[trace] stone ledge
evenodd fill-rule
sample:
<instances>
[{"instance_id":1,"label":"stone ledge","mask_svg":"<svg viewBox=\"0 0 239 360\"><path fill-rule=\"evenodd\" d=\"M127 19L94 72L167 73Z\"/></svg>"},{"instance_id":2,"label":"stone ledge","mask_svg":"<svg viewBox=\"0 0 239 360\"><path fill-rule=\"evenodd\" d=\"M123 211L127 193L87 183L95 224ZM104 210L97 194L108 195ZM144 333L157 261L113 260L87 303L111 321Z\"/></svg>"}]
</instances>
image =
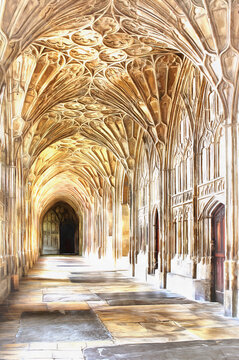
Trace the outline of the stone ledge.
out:
<instances>
[{"instance_id":1,"label":"stone ledge","mask_svg":"<svg viewBox=\"0 0 239 360\"><path fill-rule=\"evenodd\" d=\"M207 280L200 280L177 274L172 273L168 273L167 276L167 289L173 292L175 292L188 298L194 300L199 300L210 301L211 299L211 289L210 282Z\"/></svg>"}]
</instances>

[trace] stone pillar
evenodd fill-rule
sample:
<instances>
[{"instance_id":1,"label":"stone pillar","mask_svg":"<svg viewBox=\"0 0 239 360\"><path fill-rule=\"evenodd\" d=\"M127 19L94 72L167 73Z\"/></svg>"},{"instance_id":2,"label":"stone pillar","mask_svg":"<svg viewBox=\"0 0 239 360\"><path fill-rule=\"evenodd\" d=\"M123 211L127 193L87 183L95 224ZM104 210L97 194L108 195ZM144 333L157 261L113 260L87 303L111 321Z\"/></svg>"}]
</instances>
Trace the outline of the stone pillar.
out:
<instances>
[{"instance_id":1,"label":"stone pillar","mask_svg":"<svg viewBox=\"0 0 239 360\"><path fill-rule=\"evenodd\" d=\"M6 194L5 187L5 165L6 161L5 144L5 127L3 107L3 97L5 90L4 86L1 90L0 95L0 240L0 281L4 275L4 266L5 246L5 242L6 240L5 235L5 194Z\"/></svg>"},{"instance_id":2,"label":"stone pillar","mask_svg":"<svg viewBox=\"0 0 239 360\"><path fill-rule=\"evenodd\" d=\"M151 172L149 175L149 198L145 200L148 201L149 206L148 215L148 237L149 253L148 262L149 260L148 268L148 272L149 274L153 273L155 269L154 259L155 243L154 245L155 240L154 237L155 233L154 228L154 220L153 218L154 214L152 214L152 187Z\"/></svg>"},{"instance_id":3,"label":"stone pillar","mask_svg":"<svg viewBox=\"0 0 239 360\"><path fill-rule=\"evenodd\" d=\"M130 172L128 175L129 185L129 197L130 217L130 262L132 266L132 276L135 276L135 265L137 261L137 249L136 245L137 227L137 213L136 200L137 202L136 196L134 196L136 189L134 185L133 175L134 174Z\"/></svg>"},{"instance_id":4,"label":"stone pillar","mask_svg":"<svg viewBox=\"0 0 239 360\"><path fill-rule=\"evenodd\" d=\"M122 223L121 218L122 218L121 211L121 179L117 177L116 186L114 190L112 198L113 200L113 210L112 208L113 214L113 221L112 228L113 226L112 233L112 240L113 244L112 245L114 261L116 262L119 257L121 257L122 239L122 231L121 227Z\"/></svg>"},{"instance_id":5,"label":"stone pillar","mask_svg":"<svg viewBox=\"0 0 239 360\"><path fill-rule=\"evenodd\" d=\"M239 221L239 181L238 177L239 171L239 114L237 114L226 121L225 126L226 154L226 202L225 225L225 242L226 250L224 268L224 277L225 281L224 285L224 304L225 314L230 316L239 317L238 291L239 287L238 271L239 265L238 259Z\"/></svg>"},{"instance_id":6,"label":"stone pillar","mask_svg":"<svg viewBox=\"0 0 239 360\"><path fill-rule=\"evenodd\" d=\"M89 230L88 225L88 209L86 208L84 209L83 218L83 236L82 253L84 255L86 255L87 250L88 238L89 235L88 234Z\"/></svg>"},{"instance_id":7,"label":"stone pillar","mask_svg":"<svg viewBox=\"0 0 239 360\"><path fill-rule=\"evenodd\" d=\"M29 181L26 185L25 200L25 214L26 214L25 218L26 224L24 238L24 256L23 271L25 275L29 269L30 265L29 261L30 249L30 227L32 226L31 221L31 184Z\"/></svg>"},{"instance_id":8,"label":"stone pillar","mask_svg":"<svg viewBox=\"0 0 239 360\"><path fill-rule=\"evenodd\" d=\"M114 209L114 203L113 205L114 198L114 194L115 188L110 188L105 200L106 202L106 209L105 214L106 220L105 227L106 235L105 233L104 253L105 260L108 264L108 262L112 262L113 249L113 245L112 243L113 239L114 227L113 213Z\"/></svg>"},{"instance_id":9,"label":"stone pillar","mask_svg":"<svg viewBox=\"0 0 239 360\"><path fill-rule=\"evenodd\" d=\"M177 221L173 212L172 207L172 196L174 193L176 184L174 183L175 175L175 169L168 169L167 174L167 192L168 196L166 197L163 195L163 190L161 186L161 190L160 197L164 196L167 200L167 215L165 215L165 210L164 212L163 203L161 206L161 213L163 217L163 220L165 228L165 238L168 239L167 244L167 272L171 272L171 261L172 257L174 257L176 253L176 245L175 243L176 239L175 239L177 228ZM161 175L162 183L163 181L163 172L162 171ZM167 275L165 273L165 288L166 286L166 277ZM165 216L167 218L164 220ZM162 232L162 237L163 235L163 230Z\"/></svg>"},{"instance_id":10,"label":"stone pillar","mask_svg":"<svg viewBox=\"0 0 239 360\"><path fill-rule=\"evenodd\" d=\"M8 132L9 140L9 144L7 164L6 168L7 172L8 195L7 202L8 205L6 210L8 214L8 237L9 251L8 256L9 254L8 264L9 274L11 277L11 289L17 289L17 284L19 280L19 253L18 232L17 207L17 175L16 170L17 172L15 157L14 141L13 134L10 128Z\"/></svg>"},{"instance_id":11,"label":"stone pillar","mask_svg":"<svg viewBox=\"0 0 239 360\"><path fill-rule=\"evenodd\" d=\"M5 241L4 224L5 206L5 195L4 186L5 180L4 182L5 172L4 155L3 150L2 152L0 148L0 239L1 237L0 246L0 257L4 256L5 254Z\"/></svg>"},{"instance_id":12,"label":"stone pillar","mask_svg":"<svg viewBox=\"0 0 239 360\"><path fill-rule=\"evenodd\" d=\"M6 160L4 148L4 144L0 136L0 303L4 299L7 294L9 290L10 285L7 277L6 248L6 239L7 241L6 233L7 235L6 228L6 210L5 203L6 205L5 176L5 162ZM0 133L3 129L3 121L0 124Z\"/></svg>"},{"instance_id":13,"label":"stone pillar","mask_svg":"<svg viewBox=\"0 0 239 360\"><path fill-rule=\"evenodd\" d=\"M192 241L190 252L190 256L192 260L192 277L195 278L197 277L197 264L199 260L200 262L199 255L199 245L198 241L199 237L199 233L198 212L198 196L199 172L201 159L201 155L198 154L198 146L197 139L198 138L194 137L193 142L193 181L192 208L192 237L191 241ZM200 117L198 121L202 121Z\"/></svg>"},{"instance_id":14,"label":"stone pillar","mask_svg":"<svg viewBox=\"0 0 239 360\"><path fill-rule=\"evenodd\" d=\"M17 264L15 262L15 257L18 251L15 237L16 221L15 206L16 208L16 168L13 164L9 164L7 167L8 179L9 188L8 195L8 209L7 207L8 215L8 232L9 254L9 263L10 271L11 275L16 273L16 268Z\"/></svg>"},{"instance_id":15,"label":"stone pillar","mask_svg":"<svg viewBox=\"0 0 239 360\"><path fill-rule=\"evenodd\" d=\"M108 189L105 187L103 194L103 206L102 223L102 237L101 252L101 256L104 256L106 252L106 248L108 233L108 225L107 214L108 208L107 210L108 198Z\"/></svg>"}]
</instances>

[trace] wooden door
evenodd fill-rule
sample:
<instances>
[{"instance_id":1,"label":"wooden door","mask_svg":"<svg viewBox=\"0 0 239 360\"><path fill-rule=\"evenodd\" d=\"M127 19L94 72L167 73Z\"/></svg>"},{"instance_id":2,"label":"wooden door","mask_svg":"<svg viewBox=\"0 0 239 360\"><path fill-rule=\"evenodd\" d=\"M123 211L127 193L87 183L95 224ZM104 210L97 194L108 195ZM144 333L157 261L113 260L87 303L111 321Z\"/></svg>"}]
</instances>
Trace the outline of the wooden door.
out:
<instances>
[{"instance_id":1,"label":"wooden door","mask_svg":"<svg viewBox=\"0 0 239 360\"><path fill-rule=\"evenodd\" d=\"M74 254L75 252L75 227L74 223L70 222L62 222L60 226L60 250L61 254Z\"/></svg>"},{"instance_id":2,"label":"wooden door","mask_svg":"<svg viewBox=\"0 0 239 360\"><path fill-rule=\"evenodd\" d=\"M59 244L59 223L60 225L59 219L56 213L52 210L51 210L47 212L47 213L44 217L43 221L42 230L42 249L41 254L43 255L54 254L58 254L60 245Z\"/></svg>"},{"instance_id":3,"label":"wooden door","mask_svg":"<svg viewBox=\"0 0 239 360\"><path fill-rule=\"evenodd\" d=\"M224 271L225 249L225 208L222 204L215 212L213 218L213 227L215 247L214 258L214 280L215 300L223 304L224 298Z\"/></svg>"}]
</instances>

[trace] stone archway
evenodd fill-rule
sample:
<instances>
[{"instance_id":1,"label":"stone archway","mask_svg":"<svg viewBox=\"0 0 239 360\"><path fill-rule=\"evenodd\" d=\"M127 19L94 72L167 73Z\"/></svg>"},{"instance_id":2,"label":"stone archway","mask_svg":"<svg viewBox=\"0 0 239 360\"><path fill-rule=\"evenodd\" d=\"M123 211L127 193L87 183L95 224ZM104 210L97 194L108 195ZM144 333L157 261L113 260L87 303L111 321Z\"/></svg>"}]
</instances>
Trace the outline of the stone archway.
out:
<instances>
[{"instance_id":1,"label":"stone archway","mask_svg":"<svg viewBox=\"0 0 239 360\"><path fill-rule=\"evenodd\" d=\"M77 254L79 251L79 223L78 218L75 212L71 206L64 202L58 202L50 208L46 213L43 218L42 225L42 240L41 253L42 255L69 254Z\"/></svg>"}]
</instances>

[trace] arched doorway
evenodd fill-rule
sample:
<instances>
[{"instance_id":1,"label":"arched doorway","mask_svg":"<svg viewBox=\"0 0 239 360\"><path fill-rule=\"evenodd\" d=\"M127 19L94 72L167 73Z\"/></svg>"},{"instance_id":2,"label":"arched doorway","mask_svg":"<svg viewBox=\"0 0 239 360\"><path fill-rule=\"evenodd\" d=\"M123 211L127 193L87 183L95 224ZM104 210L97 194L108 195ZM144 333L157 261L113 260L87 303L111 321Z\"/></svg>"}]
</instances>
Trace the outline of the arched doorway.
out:
<instances>
[{"instance_id":1,"label":"arched doorway","mask_svg":"<svg viewBox=\"0 0 239 360\"><path fill-rule=\"evenodd\" d=\"M212 278L213 300L223 303L224 301L224 271L225 249L225 207L223 204L219 204L212 214L212 237L214 246L213 249L213 274Z\"/></svg>"},{"instance_id":2,"label":"arched doorway","mask_svg":"<svg viewBox=\"0 0 239 360\"><path fill-rule=\"evenodd\" d=\"M158 265L160 248L159 239L159 218L158 211L157 208L155 212L154 225L154 245L153 262L153 266L154 272L159 267Z\"/></svg>"},{"instance_id":3,"label":"arched doorway","mask_svg":"<svg viewBox=\"0 0 239 360\"><path fill-rule=\"evenodd\" d=\"M79 253L79 223L78 218L75 212L70 205L64 202L58 202L50 208L43 217L42 230L42 240L41 253L42 255L69 254L75 254Z\"/></svg>"}]
</instances>

